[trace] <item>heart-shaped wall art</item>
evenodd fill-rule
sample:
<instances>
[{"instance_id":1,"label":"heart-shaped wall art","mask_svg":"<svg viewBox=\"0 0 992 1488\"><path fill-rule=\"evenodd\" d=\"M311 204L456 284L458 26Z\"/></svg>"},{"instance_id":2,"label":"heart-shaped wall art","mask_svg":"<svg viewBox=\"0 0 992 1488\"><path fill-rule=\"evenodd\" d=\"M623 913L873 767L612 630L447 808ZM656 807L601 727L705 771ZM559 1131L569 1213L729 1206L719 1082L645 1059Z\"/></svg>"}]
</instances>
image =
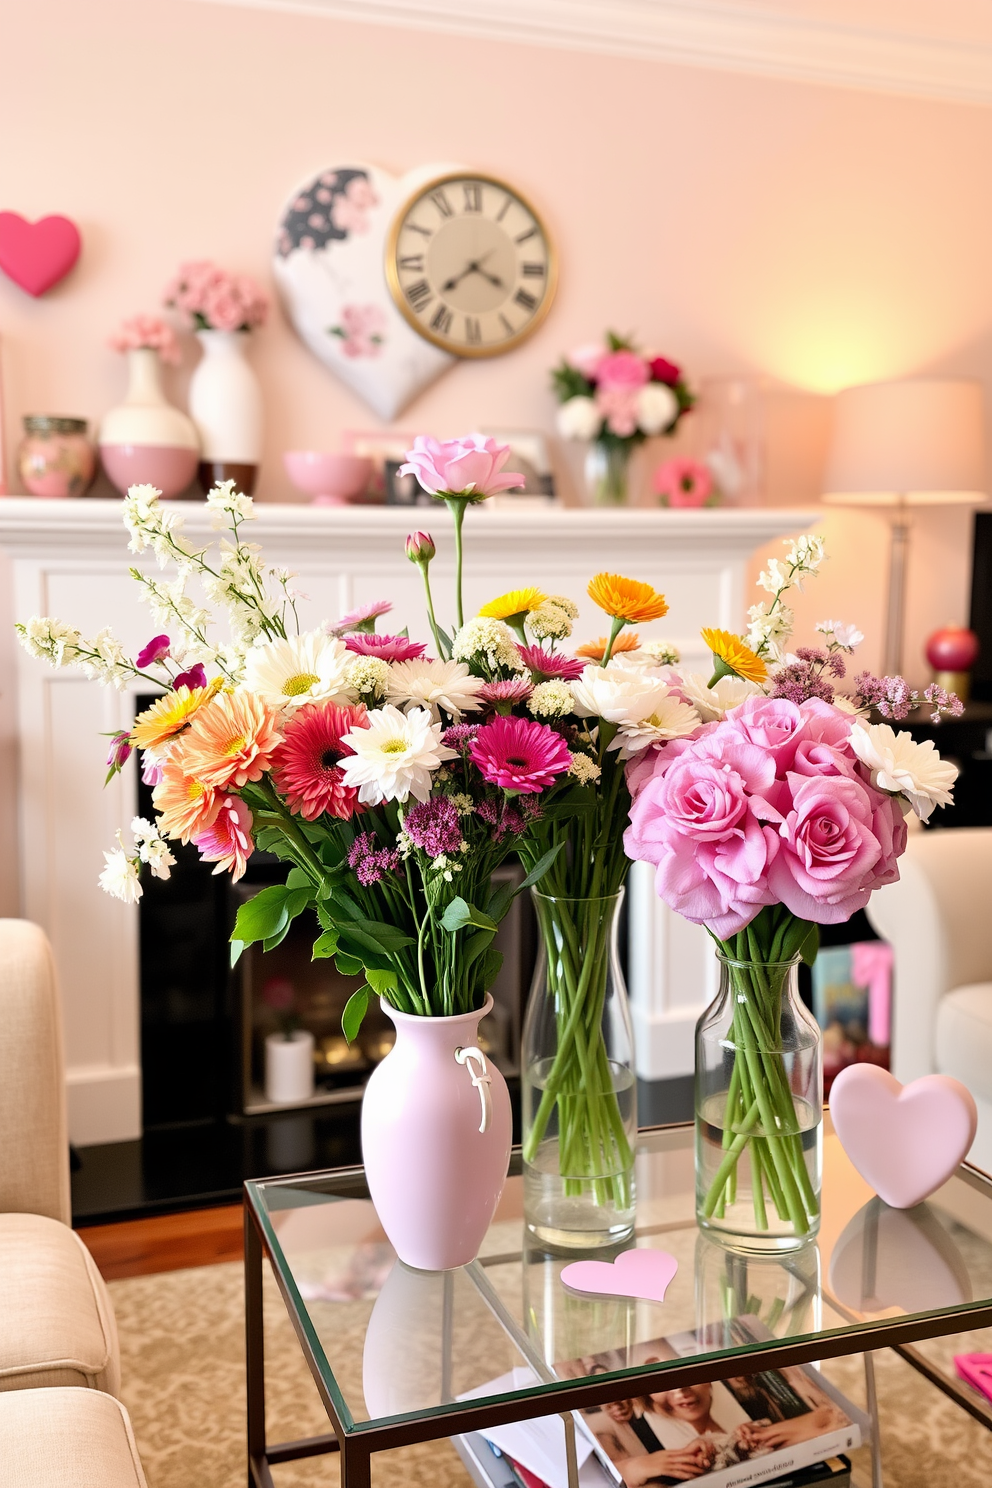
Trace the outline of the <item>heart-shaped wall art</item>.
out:
<instances>
[{"instance_id":1,"label":"heart-shaped wall art","mask_svg":"<svg viewBox=\"0 0 992 1488\"><path fill-rule=\"evenodd\" d=\"M905 1210L921 1202L951 1177L972 1146L977 1126L977 1107L965 1085L947 1075L927 1075L903 1086L892 1074L872 1064L854 1064L841 1071L830 1088L830 1112L836 1134L855 1168L889 1206Z\"/></svg>"},{"instance_id":2,"label":"heart-shaped wall art","mask_svg":"<svg viewBox=\"0 0 992 1488\"><path fill-rule=\"evenodd\" d=\"M67 275L78 259L81 247L81 238L77 227L70 219L59 215L48 216L32 223L15 212L3 211L0 215L0 268L8 277L34 297L40 296Z\"/></svg>"},{"instance_id":3,"label":"heart-shaped wall art","mask_svg":"<svg viewBox=\"0 0 992 1488\"><path fill-rule=\"evenodd\" d=\"M328 167L306 181L293 193L280 219L275 247L274 276L290 321L308 348L383 419L392 419L457 359L422 338L404 319L392 300L385 278L384 261L388 232L398 209L422 184L457 167L439 164L420 166L399 178L376 166L354 161Z\"/></svg>"},{"instance_id":4,"label":"heart-shaped wall art","mask_svg":"<svg viewBox=\"0 0 992 1488\"><path fill-rule=\"evenodd\" d=\"M598 1261L578 1261L565 1266L561 1273L561 1281L570 1290L602 1295L642 1299L662 1303L667 1290L678 1269L678 1261L669 1252L651 1249L632 1249L619 1254L613 1263Z\"/></svg>"}]
</instances>

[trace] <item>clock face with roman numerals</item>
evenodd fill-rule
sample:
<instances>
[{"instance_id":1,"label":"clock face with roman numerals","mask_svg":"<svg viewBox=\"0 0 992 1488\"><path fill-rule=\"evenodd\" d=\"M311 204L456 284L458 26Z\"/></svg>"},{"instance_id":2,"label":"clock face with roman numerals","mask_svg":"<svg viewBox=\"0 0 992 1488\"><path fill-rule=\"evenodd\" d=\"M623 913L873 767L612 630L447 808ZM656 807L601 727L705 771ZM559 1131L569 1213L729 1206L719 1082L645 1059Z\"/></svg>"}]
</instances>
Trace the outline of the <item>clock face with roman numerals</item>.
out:
<instances>
[{"instance_id":1,"label":"clock face with roman numerals","mask_svg":"<svg viewBox=\"0 0 992 1488\"><path fill-rule=\"evenodd\" d=\"M494 178L458 172L429 183L401 208L391 228L384 266L390 290L401 312L421 335L444 350L461 357L494 356L511 349L538 326L550 307L556 284L556 263L550 239L537 213L515 190Z\"/></svg>"}]
</instances>

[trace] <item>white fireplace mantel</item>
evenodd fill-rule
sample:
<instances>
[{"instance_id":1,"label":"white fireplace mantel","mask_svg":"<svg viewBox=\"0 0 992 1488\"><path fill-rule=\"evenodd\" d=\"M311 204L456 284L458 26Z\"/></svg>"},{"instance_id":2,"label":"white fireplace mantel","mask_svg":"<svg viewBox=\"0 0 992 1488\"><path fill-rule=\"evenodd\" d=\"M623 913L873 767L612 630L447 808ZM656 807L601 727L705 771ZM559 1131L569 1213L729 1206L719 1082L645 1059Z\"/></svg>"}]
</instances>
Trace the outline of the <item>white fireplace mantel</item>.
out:
<instances>
[{"instance_id":1,"label":"white fireplace mantel","mask_svg":"<svg viewBox=\"0 0 992 1488\"><path fill-rule=\"evenodd\" d=\"M71 1139L80 1145L134 1138L141 1130L137 912L101 893L96 879L118 826L127 827L135 808L133 763L104 790L106 734L131 725L134 695L97 687L72 671L52 671L17 648L15 667L19 821L18 877L21 914L43 925L53 942L63 996ZM572 596L581 607L577 640L602 634L606 620L584 596L588 576L604 568L648 580L667 595L671 612L649 632L679 645L687 665L706 664L699 631L704 624L738 629L744 620L746 564L756 549L814 523L814 512L775 508L689 511L522 509L500 504L471 510L466 521L466 611L510 587L531 583ZM430 529L439 550L431 575L441 624L451 614L452 526L444 508L334 508L259 503L249 539L262 545L266 560L292 568L309 599L300 605L302 626L313 626L362 601L390 597L397 626L425 630L419 572L404 558L403 537L412 528ZM3 624L38 614L55 614L89 634L109 624L133 654L156 629L126 569L134 563L116 500L0 500L0 543L12 570ZM704 933L673 919L653 897L648 871L633 879L631 985L640 1074L650 1078L692 1070L692 1026L709 995L710 974ZM178 503L193 541L213 536L205 505Z\"/></svg>"}]
</instances>

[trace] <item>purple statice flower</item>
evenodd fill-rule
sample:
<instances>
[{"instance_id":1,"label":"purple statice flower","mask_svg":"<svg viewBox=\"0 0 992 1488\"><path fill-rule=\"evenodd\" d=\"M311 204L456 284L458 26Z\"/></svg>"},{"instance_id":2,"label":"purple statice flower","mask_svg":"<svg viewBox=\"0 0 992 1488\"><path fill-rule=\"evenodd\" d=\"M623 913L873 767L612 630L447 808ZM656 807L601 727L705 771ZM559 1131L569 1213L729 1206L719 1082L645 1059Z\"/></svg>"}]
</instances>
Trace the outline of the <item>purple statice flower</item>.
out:
<instances>
[{"instance_id":1,"label":"purple statice flower","mask_svg":"<svg viewBox=\"0 0 992 1488\"><path fill-rule=\"evenodd\" d=\"M932 722L937 723L941 721L941 717L944 713L951 717L958 717L962 714L964 706L960 698L955 693L949 692L934 682L924 689L923 696L932 709L931 716Z\"/></svg>"},{"instance_id":2,"label":"purple statice flower","mask_svg":"<svg viewBox=\"0 0 992 1488\"><path fill-rule=\"evenodd\" d=\"M400 859L398 851L394 849L380 848L374 833L366 832L358 835L349 851L348 858L349 865L355 872L360 884L367 887L377 884L386 874L399 869Z\"/></svg>"},{"instance_id":3,"label":"purple statice flower","mask_svg":"<svg viewBox=\"0 0 992 1488\"><path fill-rule=\"evenodd\" d=\"M828 703L833 703L835 694L832 684L822 673L820 653L814 652L815 661L800 652L798 660L783 667L774 675L770 697L784 699L798 706L812 698L818 698ZM821 660L827 660L824 653ZM811 647L802 649L809 652Z\"/></svg>"},{"instance_id":4,"label":"purple statice flower","mask_svg":"<svg viewBox=\"0 0 992 1488\"><path fill-rule=\"evenodd\" d=\"M878 677L866 670L854 678L855 698L860 707L873 706L883 718L898 721L904 719L917 704L919 695L901 676Z\"/></svg>"},{"instance_id":5,"label":"purple statice flower","mask_svg":"<svg viewBox=\"0 0 992 1488\"><path fill-rule=\"evenodd\" d=\"M403 819L403 828L410 841L432 858L457 852L461 848L462 836L457 808L450 798L442 795L433 797L412 807Z\"/></svg>"},{"instance_id":6,"label":"purple statice flower","mask_svg":"<svg viewBox=\"0 0 992 1488\"><path fill-rule=\"evenodd\" d=\"M486 798L479 802L476 808L476 816L492 829L494 841L501 843L505 837L521 835L529 823L539 819L542 814L537 798L530 796L522 796L511 800L498 801Z\"/></svg>"},{"instance_id":7,"label":"purple statice flower","mask_svg":"<svg viewBox=\"0 0 992 1488\"><path fill-rule=\"evenodd\" d=\"M447 747L462 751L466 750L476 739L480 726L476 724L459 723L451 726L442 733L442 741Z\"/></svg>"}]
</instances>

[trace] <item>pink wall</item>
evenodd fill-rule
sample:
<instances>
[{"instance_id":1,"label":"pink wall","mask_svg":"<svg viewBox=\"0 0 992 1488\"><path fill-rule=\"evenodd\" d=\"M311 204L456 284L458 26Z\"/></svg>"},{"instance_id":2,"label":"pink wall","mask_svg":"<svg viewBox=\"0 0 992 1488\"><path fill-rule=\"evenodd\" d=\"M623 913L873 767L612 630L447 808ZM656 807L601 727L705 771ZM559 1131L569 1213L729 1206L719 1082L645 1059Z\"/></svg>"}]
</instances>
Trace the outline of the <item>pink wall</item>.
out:
<instances>
[{"instance_id":1,"label":"pink wall","mask_svg":"<svg viewBox=\"0 0 992 1488\"><path fill-rule=\"evenodd\" d=\"M988 266L992 259L992 113L979 109L685 68L178 0L37 0L29 7L4 6L0 51L6 62L0 97L0 205L33 217L57 210L75 217L84 232L84 257L68 281L37 302L0 277L0 326L10 448L25 411L64 411L96 418L121 395L124 368L103 342L121 315L155 308L163 284L184 257L208 256L266 279L273 223L292 185L318 166L355 155L401 170L419 162L455 159L509 177L540 205L561 248L562 276L557 303L536 337L508 357L456 366L402 417L399 425L448 433L479 424L551 428L554 408L546 372L562 350L611 326L636 333L685 364L692 375L759 371L783 385L773 407L772 500L797 504L815 499L829 404L820 395L852 381L936 371L992 378ZM345 428L376 427L376 419L308 353L277 312L253 348L269 411L263 495L290 498L279 455L287 447L331 447ZM856 618L880 641L884 524L856 513L827 519L835 561L815 604ZM912 582L909 655L933 624L965 614L966 523L957 517L923 518ZM177 396L196 353L190 342Z\"/></svg>"}]
</instances>

